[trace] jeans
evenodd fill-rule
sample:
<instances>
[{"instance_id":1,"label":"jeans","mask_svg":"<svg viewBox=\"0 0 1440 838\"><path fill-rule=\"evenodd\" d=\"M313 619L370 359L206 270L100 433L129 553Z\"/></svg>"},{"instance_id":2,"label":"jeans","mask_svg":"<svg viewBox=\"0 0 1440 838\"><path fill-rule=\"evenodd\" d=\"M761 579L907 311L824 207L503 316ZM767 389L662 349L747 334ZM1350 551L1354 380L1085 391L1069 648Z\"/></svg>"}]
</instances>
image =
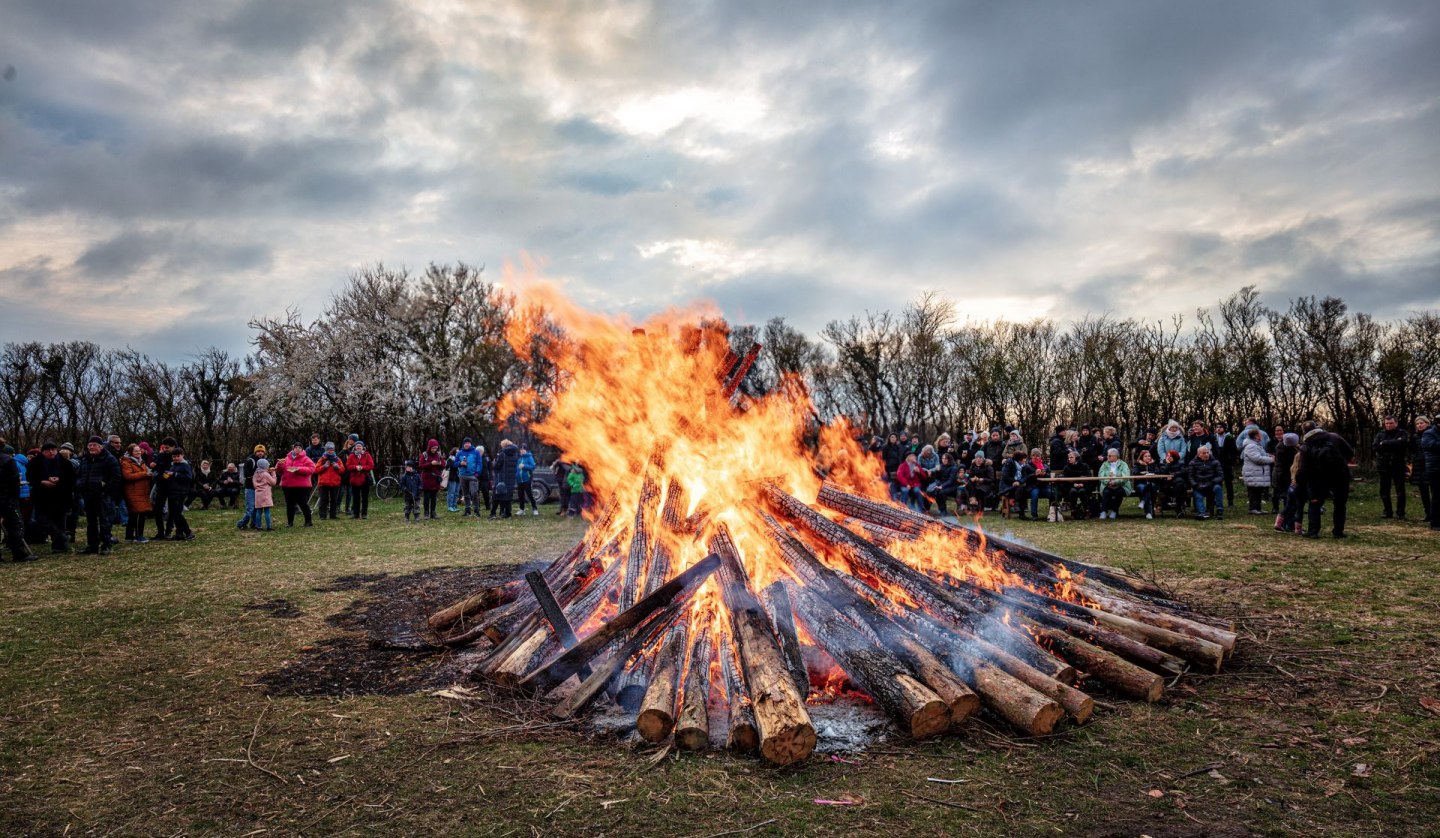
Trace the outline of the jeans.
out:
<instances>
[{"instance_id":1,"label":"jeans","mask_svg":"<svg viewBox=\"0 0 1440 838\"><path fill-rule=\"evenodd\" d=\"M479 480L475 475L461 476L461 489L464 505L464 512L468 514L473 511L478 515L481 510L477 500Z\"/></svg>"},{"instance_id":2,"label":"jeans","mask_svg":"<svg viewBox=\"0 0 1440 838\"><path fill-rule=\"evenodd\" d=\"M260 523L263 517L264 525L263 529L268 530L272 528L271 511L271 507L265 507L252 510L252 515L256 529L261 529Z\"/></svg>"},{"instance_id":3,"label":"jeans","mask_svg":"<svg viewBox=\"0 0 1440 838\"><path fill-rule=\"evenodd\" d=\"M1125 489L1121 487L1107 486L1102 489L1102 510L1104 511L1118 514L1121 505L1126 495Z\"/></svg>"},{"instance_id":4,"label":"jeans","mask_svg":"<svg viewBox=\"0 0 1440 838\"><path fill-rule=\"evenodd\" d=\"M1405 475L1403 467L1397 472L1384 470L1379 471L1379 488L1382 505L1383 515L1390 518L1394 513L1403 518L1406 514L1406 498ZM1392 500L1391 495L1392 485L1397 498L1392 511Z\"/></svg>"},{"instance_id":5,"label":"jeans","mask_svg":"<svg viewBox=\"0 0 1440 838\"><path fill-rule=\"evenodd\" d=\"M184 516L185 508L182 497L171 496L169 506L169 520L170 526L173 530L173 535L178 538L193 535L192 530Z\"/></svg>"},{"instance_id":6,"label":"jeans","mask_svg":"<svg viewBox=\"0 0 1440 838\"><path fill-rule=\"evenodd\" d=\"M128 504L122 500L115 504L115 511L116 515L115 520L116 524L124 525L128 523L129 516L128 509Z\"/></svg>"},{"instance_id":7,"label":"jeans","mask_svg":"<svg viewBox=\"0 0 1440 838\"><path fill-rule=\"evenodd\" d=\"M1217 517L1224 514L1224 501L1223 486L1216 485L1206 488L1196 488L1192 490L1197 515L1203 516L1207 515L1207 500L1213 500L1214 513Z\"/></svg>"},{"instance_id":8,"label":"jeans","mask_svg":"<svg viewBox=\"0 0 1440 838\"><path fill-rule=\"evenodd\" d=\"M1143 514L1153 515L1154 511L1155 489L1152 483L1145 481L1137 481L1135 487Z\"/></svg>"},{"instance_id":9,"label":"jeans","mask_svg":"<svg viewBox=\"0 0 1440 838\"><path fill-rule=\"evenodd\" d=\"M460 491L460 480L457 478L449 481L447 488L447 509L452 512L458 511L457 503L459 499Z\"/></svg>"},{"instance_id":10,"label":"jeans","mask_svg":"<svg viewBox=\"0 0 1440 838\"><path fill-rule=\"evenodd\" d=\"M419 499L414 495L407 492L404 496L404 516L405 520L409 521L413 515L416 520L420 520L421 514L419 508ZM435 493L433 492L425 492L427 505L431 502Z\"/></svg>"},{"instance_id":11,"label":"jeans","mask_svg":"<svg viewBox=\"0 0 1440 838\"><path fill-rule=\"evenodd\" d=\"M1280 528L1287 532L1294 531L1302 516L1305 502L1305 496L1303 491L1300 487L1292 486L1286 490L1285 503L1281 516Z\"/></svg>"},{"instance_id":12,"label":"jeans","mask_svg":"<svg viewBox=\"0 0 1440 838\"><path fill-rule=\"evenodd\" d=\"M898 489L899 500L912 510L919 512L924 512L928 505L925 500L923 495L918 487L902 487Z\"/></svg>"},{"instance_id":13,"label":"jeans","mask_svg":"<svg viewBox=\"0 0 1440 838\"><path fill-rule=\"evenodd\" d=\"M255 515L256 511L255 502L255 491L252 487L244 489L245 499L245 513L237 523L237 528L241 529L255 524Z\"/></svg>"}]
</instances>

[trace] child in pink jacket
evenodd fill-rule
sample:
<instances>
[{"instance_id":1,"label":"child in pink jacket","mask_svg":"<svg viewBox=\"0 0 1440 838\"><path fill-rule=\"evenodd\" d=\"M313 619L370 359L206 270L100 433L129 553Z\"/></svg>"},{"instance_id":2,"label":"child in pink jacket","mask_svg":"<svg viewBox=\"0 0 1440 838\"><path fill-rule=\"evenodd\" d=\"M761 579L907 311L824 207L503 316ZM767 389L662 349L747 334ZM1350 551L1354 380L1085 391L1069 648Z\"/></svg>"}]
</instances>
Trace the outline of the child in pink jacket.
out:
<instances>
[{"instance_id":1,"label":"child in pink jacket","mask_svg":"<svg viewBox=\"0 0 1440 838\"><path fill-rule=\"evenodd\" d=\"M264 521L264 530L272 531L271 509L274 505L273 490L278 481L274 474L269 470L269 461L263 458L256 462L256 470L253 480L255 495L255 518L254 525L258 528L262 516Z\"/></svg>"}]
</instances>

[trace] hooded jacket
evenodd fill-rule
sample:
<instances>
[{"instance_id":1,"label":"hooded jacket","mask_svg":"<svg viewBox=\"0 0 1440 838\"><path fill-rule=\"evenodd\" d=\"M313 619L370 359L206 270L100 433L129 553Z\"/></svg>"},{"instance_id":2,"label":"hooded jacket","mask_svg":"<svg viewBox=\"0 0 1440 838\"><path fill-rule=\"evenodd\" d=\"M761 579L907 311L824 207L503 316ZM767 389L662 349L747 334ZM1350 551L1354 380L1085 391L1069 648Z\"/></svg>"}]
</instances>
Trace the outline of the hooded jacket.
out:
<instances>
[{"instance_id":1,"label":"hooded jacket","mask_svg":"<svg viewBox=\"0 0 1440 838\"><path fill-rule=\"evenodd\" d=\"M346 467L349 477L349 481L352 486L366 486L370 475L375 466L374 460L368 450L358 449L353 449L351 454L346 458ZM357 455L356 450L362 452Z\"/></svg>"},{"instance_id":2,"label":"hooded jacket","mask_svg":"<svg viewBox=\"0 0 1440 838\"><path fill-rule=\"evenodd\" d=\"M131 514L147 513L152 511L153 507L150 497L150 471L141 459L125 456L120 462L124 484L124 496L127 509Z\"/></svg>"},{"instance_id":3,"label":"hooded jacket","mask_svg":"<svg viewBox=\"0 0 1440 838\"><path fill-rule=\"evenodd\" d=\"M1179 454L1182 461L1186 459L1188 448L1185 436L1177 422L1168 425L1162 431L1155 444L1155 456L1159 462L1164 463L1170 450Z\"/></svg>"},{"instance_id":4,"label":"hooded jacket","mask_svg":"<svg viewBox=\"0 0 1440 838\"><path fill-rule=\"evenodd\" d=\"M273 472L267 468L264 472L257 470L252 479L252 483L255 494L255 509L274 507L273 488L277 484L277 480Z\"/></svg>"},{"instance_id":5,"label":"hooded jacket","mask_svg":"<svg viewBox=\"0 0 1440 838\"><path fill-rule=\"evenodd\" d=\"M417 465L421 487L425 491L439 491L442 476L446 468L446 456L440 451L438 440L432 439L427 442L427 447L417 460Z\"/></svg>"},{"instance_id":6,"label":"hooded jacket","mask_svg":"<svg viewBox=\"0 0 1440 838\"><path fill-rule=\"evenodd\" d=\"M1420 437L1420 450L1424 460L1425 469L1427 474L1434 474L1440 471L1440 425L1431 425Z\"/></svg>"},{"instance_id":7,"label":"hooded jacket","mask_svg":"<svg viewBox=\"0 0 1440 838\"><path fill-rule=\"evenodd\" d=\"M1277 457L1265 453L1263 442L1252 440L1247 441L1241 451L1241 479L1246 486L1252 488L1266 488L1272 486L1272 469Z\"/></svg>"},{"instance_id":8,"label":"hooded jacket","mask_svg":"<svg viewBox=\"0 0 1440 838\"><path fill-rule=\"evenodd\" d=\"M1355 453L1349 443L1337 434L1316 428L1306 433L1302 441L1298 473L1299 481L1308 485L1331 487L1348 483L1352 477L1348 464Z\"/></svg>"},{"instance_id":9,"label":"hooded jacket","mask_svg":"<svg viewBox=\"0 0 1440 838\"><path fill-rule=\"evenodd\" d=\"M315 470L317 486L325 487L337 487L342 485L345 472L345 465L334 452L327 452L328 456L323 456L316 461Z\"/></svg>"}]
</instances>

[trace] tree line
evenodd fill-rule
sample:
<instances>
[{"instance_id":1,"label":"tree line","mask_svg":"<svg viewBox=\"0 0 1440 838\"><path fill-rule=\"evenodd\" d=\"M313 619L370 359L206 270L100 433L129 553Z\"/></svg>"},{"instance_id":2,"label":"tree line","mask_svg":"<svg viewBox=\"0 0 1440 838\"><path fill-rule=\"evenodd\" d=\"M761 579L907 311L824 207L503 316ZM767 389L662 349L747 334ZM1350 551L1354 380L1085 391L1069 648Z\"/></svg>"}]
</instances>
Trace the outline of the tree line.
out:
<instances>
[{"instance_id":1,"label":"tree line","mask_svg":"<svg viewBox=\"0 0 1440 838\"><path fill-rule=\"evenodd\" d=\"M1440 406L1440 312L1424 311L1388 323L1352 310L1339 298L1299 297L1282 309L1268 308L1250 286L1193 315L1153 321L1099 314L1071 322L960 322L954 302L927 293L900 311L870 312L829 323L813 338L777 317L763 324L732 326L729 339L740 354L754 341L766 347L741 386L751 397L770 392L788 375L805 383L822 418L846 415L863 431L880 434L907 428L927 436L1012 423L1035 445L1057 424L1115 425L1127 438L1171 419L1233 422L1249 417L1290 426L1310 417L1363 444L1387 413L1407 424ZM6 343L0 353L0 430L19 447L38 446L43 439L78 440L101 430L132 440L173 436L209 458L233 458L256 442L284 443L318 431L329 440L354 431L388 462L414 452L432 435L453 444L466 435L493 441L501 433L527 440L526 426L565 383L542 349L567 337L543 310L523 305L471 265L433 265L418 274L377 265L357 271L309 323L297 311L251 321L253 351L240 358L214 346L179 364L157 360L130 349L105 349L86 341ZM539 393L520 414L501 417L504 396L526 390ZM519 334L527 345L517 354L506 333Z\"/></svg>"}]
</instances>

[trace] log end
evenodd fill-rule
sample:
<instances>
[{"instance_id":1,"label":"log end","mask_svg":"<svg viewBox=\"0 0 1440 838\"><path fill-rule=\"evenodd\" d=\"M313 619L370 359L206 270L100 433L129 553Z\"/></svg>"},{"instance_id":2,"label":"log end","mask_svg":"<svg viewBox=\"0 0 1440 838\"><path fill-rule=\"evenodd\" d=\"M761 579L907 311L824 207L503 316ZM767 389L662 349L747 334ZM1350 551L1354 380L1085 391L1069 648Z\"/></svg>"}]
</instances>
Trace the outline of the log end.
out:
<instances>
[{"instance_id":1,"label":"log end","mask_svg":"<svg viewBox=\"0 0 1440 838\"><path fill-rule=\"evenodd\" d=\"M1037 708L1026 732L1033 736L1042 736L1050 734L1058 723L1065 715L1065 710L1056 702L1050 701Z\"/></svg>"},{"instance_id":2,"label":"log end","mask_svg":"<svg viewBox=\"0 0 1440 838\"><path fill-rule=\"evenodd\" d=\"M910 714L908 721L910 735L917 740L929 738L942 734L950 727L952 718L950 708L942 701L937 698L926 702L915 708Z\"/></svg>"},{"instance_id":3,"label":"log end","mask_svg":"<svg viewBox=\"0 0 1440 838\"><path fill-rule=\"evenodd\" d=\"M1077 697L1065 701L1065 710L1076 724L1085 724L1092 717L1094 709L1094 699L1077 691L1073 694Z\"/></svg>"},{"instance_id":4,"label":"log end","mask_svg":"<svg viewBox=\"0 0 1440 838\"><path fill-rule=\"evenodd\" d=\"M754 725L746 723L733 726L730 730L726 746L731 750L743 753L753 753L759 746L759 734Z\"/></svg>"},{"instance_id":5,"label":"log end","mask_svg":"<svg viewBox=\"0 0 1440 838\"><path fill-rule=\"evenodd\" d=\"M949 709L952 727L957 727L961 725L970 717L980 710L982 703L978 695L971 693L954 698L949 705Z\"/></svg>"},{"instance_id":6,"label":"log end","mask_svg":"<svg viewBox=\"0 0 1440 838\"><path fill-rule=\"evenodd\" d=\"M688 726L675 729L675 746L681 750L696 751L706 749L709 744L708 730L692 726Z\"/></svg>"},{"instance_id":7,"label":"log end","mask_svg":"<svg viewBox=\"0 0 1440 838\"><path fill-rule=\"evenodd\" d=\"M763 738L760 745L760 753L763 758L776 765L790 765L805 760L813 752L817 742L817 737L814 729L810 722L806 720L792 724L771 733Z\"/></svg>"},{"instance_id":8,"label":"log end","mask_svg":"<svg viewBox=\"0 0 1440 838\"><path fill-rule=\"evenodd\" d=\"M637 716L636 725L637 730L646 741L653 743L661 743L667 738L674 727L675 722L671 714L657 708L647 708Z\"/></svg>"},{"instance_id":9,"label":"log end","mask_svg":"<svg viewBox=\"0 0 1440 838\"><path fill-rule=\"evenodd\" d=\"M1138 696L1148 703L1155 703L1162 697L1164 690L1164 679L1157 675L1153 677L1145 687L1144 691Z\"/></svg>"}]
</instances>

